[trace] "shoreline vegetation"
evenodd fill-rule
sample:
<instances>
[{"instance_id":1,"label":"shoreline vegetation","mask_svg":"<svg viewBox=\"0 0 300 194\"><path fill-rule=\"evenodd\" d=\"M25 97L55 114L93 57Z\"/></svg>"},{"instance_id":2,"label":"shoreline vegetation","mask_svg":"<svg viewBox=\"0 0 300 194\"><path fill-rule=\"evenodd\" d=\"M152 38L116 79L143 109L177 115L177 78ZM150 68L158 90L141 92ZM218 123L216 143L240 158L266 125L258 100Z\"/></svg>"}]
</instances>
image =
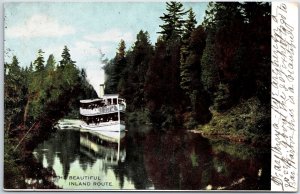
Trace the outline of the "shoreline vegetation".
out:
<instances>
[{"instance_id":1,"label":"shoreline vegetation","mask_svg":"<svg viewBox=\"0 0 300 194\"><path fill-rule=\"evenodd\" d=\"M219 137L225 139L235 142L239 142L253 145L254 146L263 146L268 147L271 143L271 137L269 131L266 130L266 128L270 127L271 115L270 110L260 104L259 100L256 98L252 98L240 103L223 113L220 113L216 111L211 109L212 114L212 118L210 122L206 124L199 126L190 132L197 133L201 133L204 137L213 138Z\"/></svg>"},{"instance_id":2,"label":"shoreline vegetation","mask_svg":"<svg viewBox=\"0 0 300 194\"><path fill-rule=\"evenodd\" d=\"M105 93L118 93L127 100L127 121L151 124L155 129L167 131L186 129L212 137L218 136L236 142L242 142L257 146L269 146L271 135L271 115L270 111L271 105L270 101L271 95L271 39L270 35L271 15L271 8L270 3L263 2L235 3L220 2L216 3L209 3L203 22L198 26L192 9L186 10L180 2L166 2L166 11L160 18L162 22L160 34L155 45L150 44L148 32L140 31L137 35L135 43L127 50L125 42L121 40L115 57L110 60L106 60L106 64L103 68L107 77L105 84Z\"/></svg>"},{"instance_id":3,"label":"shoreline vegetation","mask_svg":"<svg viewBox=\"0 0 300 194\"><path fill-rule=\"evenodd\" d=\"M54 125L60 118L67 117L79 117L79 99L90 98L94 98L97 96L91 85L87 81L85 70L78 69L74 61L72 61L69 53L69 49L65 46L62 55L62 61L56 62L52 54L49 57L45 64L45 62L42 49L38 51L37 59L26 68L20 68L18 58L14 56L11 63L5 63L4 69L5 75L4 98L5 111L4 134L5 143L4 154L4 189L22 189L34 187L35 188L58 188L49 180L55 175L52 169L44 169L36 160L32 154L32 152L38 144L49 138L51 134L55 132Z\"/></svg>"},{"instance_id":4,"label":"shoreline vegetation","mask_svg":"<svg viewBox=\"0 0 300 194\"><path fill-rule=\"evenodd\" d=\"M135 43L127 51L125 42L121 40L115 57L111 60L105 59L102 62L107 64L103 68L107 77L105 84L105 93L118 93L127 101L127 121L151 125L153 129L165 131L188 130L210 138L221 137L236 142L241 142L257 146L265 147L270 145L271 128L270 124L271 70L270 52L271 44L270 30L271 20L271 5L267 2L227 3L223 2L209 3L203 23L198 26L192 9L185 10L181 2L166 2L166 11L160 18L162 22L160 36L154 46L150 42L148 32L142 30L137 34ZM79 118L79 99L97 98L96 93L88 81L84 69L80 70L72 60L67 45L61 55L63 59L57 62L51 54L45 62L42 49L38 50L38 55L35 61L24 68L19 66L18 58L14 56L11 63L7 62L4 65L5 78L4 95L5 114L4 137L4 189L49 188L57 188L50 180L55 174L52 169L45 169L33 158L32 150L56 131L51 127L62 118Z\"/></svg>"}]
</instances>

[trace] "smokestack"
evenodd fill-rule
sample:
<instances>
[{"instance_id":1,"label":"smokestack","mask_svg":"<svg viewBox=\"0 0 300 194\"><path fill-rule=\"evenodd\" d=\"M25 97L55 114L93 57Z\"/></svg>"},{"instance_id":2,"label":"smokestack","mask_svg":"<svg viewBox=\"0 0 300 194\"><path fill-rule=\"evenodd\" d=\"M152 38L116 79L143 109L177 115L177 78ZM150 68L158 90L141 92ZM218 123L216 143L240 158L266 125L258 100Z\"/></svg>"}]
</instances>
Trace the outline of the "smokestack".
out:
<instances>
[{"instance_id":1,"label":"smokestack","mask_svg":"<svg viewBox=\"0 0 300 194\"><path fill-rule=\"evenodd\" d=\"M104 84L100 84L100 89L99 96L101 99L104 95Z\"/></svg>"}]
</instances>

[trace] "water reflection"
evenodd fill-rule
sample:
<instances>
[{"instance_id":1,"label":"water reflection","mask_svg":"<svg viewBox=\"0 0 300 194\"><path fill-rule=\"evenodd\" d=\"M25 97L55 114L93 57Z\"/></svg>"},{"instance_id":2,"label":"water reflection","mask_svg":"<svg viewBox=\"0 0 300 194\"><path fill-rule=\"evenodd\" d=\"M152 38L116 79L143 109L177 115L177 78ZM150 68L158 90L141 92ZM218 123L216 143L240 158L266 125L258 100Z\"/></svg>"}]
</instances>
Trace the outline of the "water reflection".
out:
<instances>
[{"instance_id":1,"label":"water reflection","mask_svg":"<svg viewBox=\"0 0 300 194\"><path fill-rule=\"evenodd\" d=\"M209 178L209 172L206 177L202 177L203 172L208 166L212 159L211 148L207 139L205 139L200 136L193 138L188 135L170 133L162 134L153 132L148 135L145 142L145 150L144 155L147 172L154 184L156 189L200 189L203 182L204 184L203 178Z\"/></svg>"},{"instance_id":2,"label":"water reflection","mask_svg":"<svg viewBox=\"0 0 300 194\"><path fill-rule=\"evenodd\" d=\"M145 142L146 148L144 152L145 164L148 175L151 179L156 189L200 190L210 189L217 190L221 189L230 190L266 190L270 189L270 154L268 150L264 151L241 145L236 145L221 141L214 141L204 138L200 135L185 133L173 134L175 133L164 133L164 134L152 132L148 134Z\"/></svg>"},{"instance_id":3,"label":"water reflection","mask_svg":"<svg viewBox=\"0 0 300 194\"><path fill-rule=\"evenodd\" d=\"M270 190L270 151L253 148L247 146L230 144L230 143L218 140L210 140L199 135L189 133L157 132L155 130L145 133L141 133L142 127L137 130L133 129L126 134L115 132L109 134L97 133L93 133L86 131L64 130L59 130L48 140L38 146L34 153L39 162L45 167L52 167L56 173L60 178L56 180L55 184L65 189L130 189L193 190L215 189L236 190ZM90 179L84 176L92 176L95 178Z\"/></svg>"},{"instance_id":4,"label":"water reflection","mask_svg":"<svg viewBox=\"0 0 300 194\"><path fill-rule=\"evenodd\" d=\"M118 162L125 162L126 152L124 145L121 149L121 141L125 136L125 132L117 133L119 132L102 132L98 131L100 132L81 132L80 135L80 152L88 157L92 158L90 159L102 158L105 166L114 166L118 165Z\"/></svg>"},{"instance_id":5,"label":"water reflection","mask_svg":"<svg viewBox=\"0 0 300 194\"><path fill-rule=\"evenodd\" d=\"M65 189L116 189L127 188L129 189L134 188L129 179L125 179L118 174L119 166L123 166L122 163L124 163L126 158L126 150L124 144L125 133L111 132L102 133L92 132L94 133L83 131L82 132L71 130L60 130L48 140L37 147L34 153L39 162L43 164L44 167L52 167L56 173L57 177L56 184ZM118 182L123 182L122 184L118 184ZM92 177L87 177L87 175Z\"/></svg>"}]
</instances>

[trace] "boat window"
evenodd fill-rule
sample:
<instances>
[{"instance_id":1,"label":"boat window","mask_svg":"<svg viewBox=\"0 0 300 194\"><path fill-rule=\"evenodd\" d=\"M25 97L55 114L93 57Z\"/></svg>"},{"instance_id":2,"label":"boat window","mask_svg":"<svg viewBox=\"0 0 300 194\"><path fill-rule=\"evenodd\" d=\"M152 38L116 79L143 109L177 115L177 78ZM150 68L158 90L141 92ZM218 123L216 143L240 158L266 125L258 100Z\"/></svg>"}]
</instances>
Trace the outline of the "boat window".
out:
<instances>
[{"instance_id":1,"label":"boat window","mask_svg":"<svg viewBox=\"0 0 300 194\"><path fill-rule=\"evenodd\" d=\"M117 99L115 97L113 100L113 104L117 104Z\"/></svg>"}]
</instances>

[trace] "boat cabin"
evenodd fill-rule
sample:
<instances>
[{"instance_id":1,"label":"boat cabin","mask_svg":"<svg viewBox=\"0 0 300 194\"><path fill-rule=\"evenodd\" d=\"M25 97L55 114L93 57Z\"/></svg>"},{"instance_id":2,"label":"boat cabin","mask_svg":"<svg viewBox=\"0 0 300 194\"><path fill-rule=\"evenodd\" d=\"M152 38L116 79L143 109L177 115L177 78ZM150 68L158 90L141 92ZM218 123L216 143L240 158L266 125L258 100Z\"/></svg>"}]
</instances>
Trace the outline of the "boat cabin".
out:
<instances>
[{"instance_id":1,"label":"boat cabin","mask_svg":"<svg viewBox=\"0 0 300 194\"><path fill-rule=\"evenodd\" d=\"M104 101L106 105L115 105L119 104L118 101L119 95L117 94L104 94L102 97L102 98Z\"/></svg>"},{"instance_id":2,"label":"boat cabin","mask_svg":"<svg viewBox=\"0 0 300 194\"><path fill-rule=\"evenodd\" d=\"M121 104L126 105L125 102L125 100L121 98L120 99L118 94L106 94L102 96L102 98L104 101L106 105L114 105Z\"/></svg>"},{"instance_id":3,"label":"boat cabin","mask_svg":"<svg viewBox=\"0 0 300 194\"><path fill-rule=\"evenodd\" d=\"M120 99L118 94L106 94L101 97L103 98L98 99L80 100L81 106L79 107L86 109L92 109L101 107L111 105L118 105L118 104L126 106L125 100L121 98Z\"/></svg>"}]
</instances>

